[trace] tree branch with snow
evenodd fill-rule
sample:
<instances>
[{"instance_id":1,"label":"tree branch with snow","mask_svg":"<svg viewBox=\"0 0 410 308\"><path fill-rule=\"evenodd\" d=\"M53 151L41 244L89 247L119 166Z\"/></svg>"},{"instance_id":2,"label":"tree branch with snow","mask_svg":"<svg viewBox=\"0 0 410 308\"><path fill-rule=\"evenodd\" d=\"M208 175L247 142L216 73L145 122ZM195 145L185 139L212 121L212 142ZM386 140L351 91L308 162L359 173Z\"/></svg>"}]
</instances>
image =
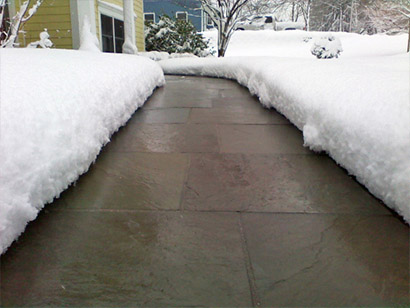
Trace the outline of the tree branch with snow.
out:
<instances>
[{"instance_id":1,"label":"tree branch with snow","mask_svg":"<svg viewBox=\"0 0 410 308\"><path fill-rule=\"evenodd\" d=\"M31 0L28 0L21 4L20 8L16 15L12 19L10 25L4 40L0 42L0 48L12 48L17 46L17 42L18 36L22 28L27 21L31 19L43 2L45 0L36 0L34 4L30 8ZM0 19L3 23L5 5L7 4L6 0L0 0L1 16L0 14L1 19Z\"/></svg>"}]
</instances>

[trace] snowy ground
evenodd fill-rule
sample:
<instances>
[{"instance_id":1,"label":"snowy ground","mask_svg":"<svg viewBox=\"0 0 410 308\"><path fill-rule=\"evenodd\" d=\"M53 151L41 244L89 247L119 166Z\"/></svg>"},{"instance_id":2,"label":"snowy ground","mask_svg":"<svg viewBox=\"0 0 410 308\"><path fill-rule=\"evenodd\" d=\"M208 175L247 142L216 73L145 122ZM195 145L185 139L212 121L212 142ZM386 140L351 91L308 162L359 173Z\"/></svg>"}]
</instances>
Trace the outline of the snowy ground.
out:
<instances>
[{"instance_id":1,"label":"snowy ground","mask_svg":"<svg viewBox=\"0 0 410 308\"><path fill-rule=\"evenodd\" d=\"M154 62L142 57L126 55L118 55L67 50L11 49L0 49L1 68L0 73L0 171L0 255L20 235L28 222L34 219L44 204L50 202L87 170L111 135L128 120L134 111L141 106L156 87L164 84L164 77L161 68Z\"/></svg>"},{"instance_id":2,"label":"snowy ground","mask_svg":"<svg viewBox=\"0 0 410 308\"><path fill-rule=\"evenodd\" d=\"M236 31L231 40L226 55L227 57L238 56L267 56L297 58L311 58L310 50L314 39L319 38L329 33L323 32L289 31L280 31L267 30L263 31ZM383 34L370 36L341 32L343 33L331 33L341 40L344 51L341 57L346 58L354 57L385 56L398 54L402 54L406 51L407 43L407 35L388 36ZM204 38L210 40L210 49L216 50L217 31L207 31L203 33Z\"/></svg>"},{"instance_id":3,"label":"snowy ground","mask_svg":"<svg viewBox=\"0 0 410 308\"><path fill-rule=\"evenodd\" d=\"M325 151L352 174L375 195L410 222L410 89L410 65L409 56L406 52L407 35L389 37L384 35L370 36L360 36L355 34L335 33L340 39L344 50L339 59L318 60L309 53L314 37L320 37L324 33L310 33L302 31L242 31L235 33L225 59L208 58L204 59L170 59L159 62L166 74L202 75L235 79L258 97L263 105L275 108L282 113L303 131L306 146L318 151ZM215 31L204 34L210 38L215 38Z\"/></svg>"}]
</instances>

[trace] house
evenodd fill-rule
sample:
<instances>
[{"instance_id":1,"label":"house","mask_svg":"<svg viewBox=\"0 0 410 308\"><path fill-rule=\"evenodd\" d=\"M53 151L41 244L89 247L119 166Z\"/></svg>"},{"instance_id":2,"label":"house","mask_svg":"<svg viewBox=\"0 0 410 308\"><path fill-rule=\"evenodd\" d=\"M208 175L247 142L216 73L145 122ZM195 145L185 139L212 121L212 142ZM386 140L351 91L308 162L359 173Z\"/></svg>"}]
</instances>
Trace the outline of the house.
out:
<instances>
[{"instance_id":1,"label":"house","mask_svg":"<svg viewBox=\"0 0 410 308\"><path fill-rule=\"evenodd\" d=\"M201 4L199 0L144 0L144 17L145 21L154 22L158 22L160 17L165 14L172 18L177 19L182 19L187 21L191 21L199 33L200 32L204 31L208 28L213 27L213 23L212 22L202 8Z\"/></svg>"},{"instance_id":2,"label":"house","mask_svg":"<svg viewBox=\"0 0 410 308\"><path fill-rule=\"evenodd\" d=\"M122 46L126 37L129 37L134 45L141 51L145 51L144 35L143 0L55 0L53 1L43 1L37 12L24 26L23 33L19 35L19 43L22 47L26 46L31 42L39 40L39 33L47 29L55 48L74 49L78 49L80 45L80 31L85 16L88 16L91 26L91 31L96 35L99 40L101 49L106 52L114 52L118 53L122 52ZM15 16L24 0L8 0L7 14L10 16ZM124 18L123 9L125 5L127 11L133 11L134 19L124 25ZM31 6L35 1L31 1Z\"/></svg>"}]
</instances>

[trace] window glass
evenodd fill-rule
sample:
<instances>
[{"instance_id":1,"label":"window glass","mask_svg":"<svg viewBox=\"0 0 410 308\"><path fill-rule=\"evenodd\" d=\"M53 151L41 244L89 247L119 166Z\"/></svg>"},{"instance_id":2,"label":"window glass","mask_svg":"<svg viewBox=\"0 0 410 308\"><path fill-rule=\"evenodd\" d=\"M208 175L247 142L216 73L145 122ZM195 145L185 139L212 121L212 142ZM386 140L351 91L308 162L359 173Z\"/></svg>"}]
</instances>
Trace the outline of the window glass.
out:
<instances>
[{"instance_id":1,"label":"window glass","mask_svg":"<svg viewBox=\"0 0 410 308\"><path fill-rule=\"evenodd\" d=\"M112 17L107 16L105 15L101 15L102 33L104 35L109 36L113 36L113 32Z\"/></svg>"},{"instance_id":2,"label":"window glass","mask_svg":"<svg viewBox=\"0 0 410 308\"><path fill-rule=\"evenodd\" d=\"M102 35L102 40L103 52L114 52L113 38Z\"/></svg>"},{"instance_id":3,"label":"window glass","mask_svg":"<svg viewBox=\"0 0 410 308\"><path fill-rule=\"evenodd\" d=\"M265 22L266 23L273 23L273 18L271 16L267 16Z\"/></svg>"},{"instance_id":4,"label":"window glass","mask_svg":"<svg viewBox=\"0 0 410 308\"><path fill-rule=\"evenodd\" d=\"M176 19L181 20L187 21L187 12L177 12L176 15Z\"/></svg>"},{"instance_id":5,"label":"window glass","mask_svg":"<svg viewBox=\"0 0 410 308\"><path fill-rule=\"evenodd\" d=\"M115 51L113 41L113 25L112 18L108 16L104 15L101 15L101 20L102 38L102 42L103 52L113 52Z\"/></svg>"},{"instance_id":6,"label":"window glass","mask_svg":"<svg viewBox=\"0 0 410 308\"><path fill-rule=\"evenodd\" d=\"M120 38L124 39L124 25L123 21L116 19L114 19L115 31L115 36L116 38Z\"/></svg>"},{"instance_id":7,"label":"window glass","mask_svg":"<svg viewBox=\"0 0 410 308\"><path fill-rule=\"evenodd\" d=\"M154 13L145 13L144 16L145 21L151 22L155 22L155 17Z\"/></svg>"},{"instance_id":8,"label":"window glass","mask_svg":"<svg viewBox=\"0 0 410 308\"><path fill-rule=\"evenodd\" d=\"M101 14L101 20L102 38L103 52L109 52L122 53L122 46L124 42L124 25L123 21Z\"/></svg>"}]
</instances>

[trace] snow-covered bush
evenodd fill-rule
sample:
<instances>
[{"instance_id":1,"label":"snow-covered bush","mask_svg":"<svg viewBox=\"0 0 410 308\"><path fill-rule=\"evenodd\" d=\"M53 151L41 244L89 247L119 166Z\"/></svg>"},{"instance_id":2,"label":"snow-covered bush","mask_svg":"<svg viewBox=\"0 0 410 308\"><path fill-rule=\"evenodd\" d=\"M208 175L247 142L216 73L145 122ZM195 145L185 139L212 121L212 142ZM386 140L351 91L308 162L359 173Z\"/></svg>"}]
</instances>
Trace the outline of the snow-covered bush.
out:
<instances>
[{"instance_id":1,"label":"snow-covered bush","mask_svg":"<svg viewBox=\"0 0 410 308\"><path fill-rule=\"evenodd\" d=\"M336 57L337 58L343 50L340 39L332 35L328 35L330 36L322 37L320 38L315 41L311 49L311 53L319 59L328 59Z\"/></svg>"},{"instance_id":2,"label":"snow-covered bush","mask_svg":"<svg viewBox=\"0 0 410 308\"><path fill-rule=\"evenodd\" d=\"M48 49L52 47L53 46L53 42L49 39L50 37L50 36L46 28L45 27L44 31L39 34L40 40L33 42L29 43L27 46L27 48L35 48L39 47Z\"/></svg>"},{"instance_id":3,"label":"snow-covered bush","mask_svg":"<svg viewBox=\"0 0 410 308\"><path fill-rule=\"evenodd\" d=\"M195 28L189 20L188 22L181 20L173 20L164 14L158 23L145 23L145 43L147 51L159 51L171 53L191 53L197 55L203 55L203 50L207 48L207 42L203 39L202 35L197 33Z\"/></svg>"}]
</instances>

